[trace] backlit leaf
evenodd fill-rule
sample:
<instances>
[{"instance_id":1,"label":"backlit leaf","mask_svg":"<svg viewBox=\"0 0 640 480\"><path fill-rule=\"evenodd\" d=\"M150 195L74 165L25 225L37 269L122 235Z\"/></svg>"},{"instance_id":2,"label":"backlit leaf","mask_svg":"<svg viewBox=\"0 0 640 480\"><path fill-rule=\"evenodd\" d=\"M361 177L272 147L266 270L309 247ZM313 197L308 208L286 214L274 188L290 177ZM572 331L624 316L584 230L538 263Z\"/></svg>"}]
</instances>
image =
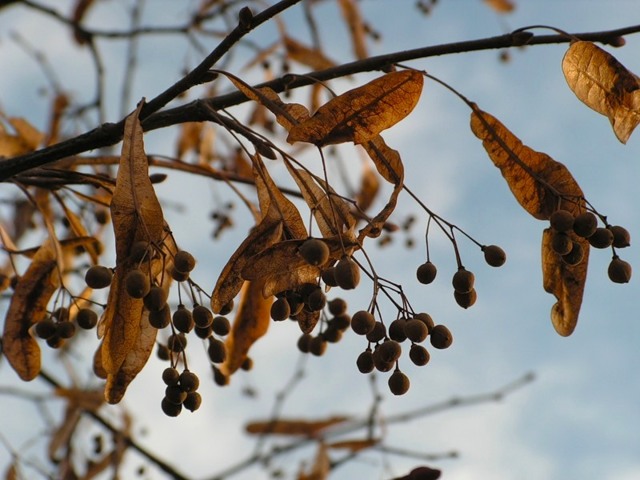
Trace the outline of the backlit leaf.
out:
<instances>
[{"instance_id":1,"label":"backlit leaf","mask_svg":"<svg viewBox=\"0 0 640 480\"><path fill-rule=\"evenodd\" d=\"M511 0L484 0L485 3L499 13L509 13L515 9L515 3Z\"/></svg>"},{"instance_id":2,"label":"backlit leaf","mask_svg":"<svg viewBox=\"0 0 640 480\"><path fill-rule=\"evenodd\" d=\"M2 339L3 354L22 380L28 381L34 379L40 371L41 366L40 349L36 341L29 332L31 326L43 320L47 315L47 306L53 294L59 286L59 273L57 269L58 262L53 244L54 240L49 239L38 249L29 266L16 285L7 311Z\"/></svg>"},{"instance_id":3,"label":"backlit leaf","mask_svg":"<svg viewBox=\"0 0 640 480\"><path fill-rule=\"evenodd\" d=\"M334 416L325 419L317 420L295 419L279 419L267 421L260 421L252 422L246 425L245 429L248 433L261 435L270 434L277 435L308 436L314 436L328 428L348 421L350 417L342 416Z\"/></svg>"},{"instance_id":4,"label":"backlit leaf","mask_svg":"<svg viewBox=\"0 0 640 480\"><path fill-rule=\"evenodd\" d=\"M366 439L359 439L345 440L328 443L326 447L333 449L345 449L350 451L354 453L371 447L376 445L380 442L380 438L368 438Z\"/></svg>"},{"instance_id":5,"label":"backlit leaf","mask_svg":"<svg viewBox=\"0 0 640 480\"><path fill-rule=\"evenodd\" d=\"M412 69L389 73L362 86L348 91L325 104L310 118L292 127L287 138L288 143L306 142L321 146L352 141L357 144L361 144L372 139L384 130L394 125L406 117L416 105L421 95L424 79L421 73Z\"/></svg>"},{"instance_id":6,"label":"backlit leaf","mask_svg":"<svg viewBox=\"0 0 640 480\"><path fill-rule=\"evenodd\" d=\"M474 134L483 141L483 145L494 164L498 167L520 205L535 218L546 221L554 210L563 208L573 212L579 212L584 207L583 192L567 168L544 153L538 152L525 145L498 120L490 114L476 109L471 115L471 128Z\"/></svg>"},{"instance_id":7,"label":"backlit leaf","mask_svg":"<svg viewBox=\"0 0 640 480\"><path fill-rule=\"evenodd\" d=\"M380 191L380 183L379 178L375 171L366 164L365 165L362 172L359 189L356 195L356 201L359 209L364 212L370 207Z\"/></svg>"},{"instance_id":8,"label":"backlit leaf","mask_svg":"<svg viewBox=\"0 0 640 480\"><path fill-rule=\"evenodd\" d=\"M335 66L335 62L326 57L322 51L316 48L309 47L297 41L290 37L285 35L284 40L284 46L290 59L307 66L314 70L322 70Z\"/></svg>"},{"instance_id":9,"label":"backlit leaf","mask_svg":"<svg viewBox=\"0 0 640 480\"><path fill-rule=\"evenodd\" d=\"M226 358L220 369L223 374L228 376L234 373L243 364L252 345L267 332L270 322L270 309L274 297L265 298L262 294L262 282L246 282L243 288L241 301L229 335L225 338Z\"/></svg>"},{"instance_id":10,"label":"backlit leaf","mask_svg":"<svg viewBox=\"0 0 640 480\"><path fill-rule=\"evenodd\" d=\"M637 76L630 72L614 57L591 42L585 41L578 41L571 44L563 59L562 67L565 78L569 86L578 98L592 109L608 117L610 121L616 136L622 143L626 143L633 131L640 121L640 81Z\"/></svg>"},{"instance_id":11,"label":"backlit leaf","mask_svg":"<svg viewBox=\"0 0 640 480\"><path fill-rule=\"evenodd\" d=\"M562 261L561 257L552 249L552 241L553 233L549 227L543 231L542 249L543 288L556 297L557 303L552 307L551 314L552 323L556 331L563 336L569 336L575 329L580 311L587 274L588 258L590 245L588 241L572 233L572 240L579 242L583 248L584 254L583 260L578 265L569 265Z\"/></svg>"},{"instance_id":12,"label":"backlit leaf","mask_svg":"<svg viewBox=\"0 0 640 480\"><path fill-rule=\"evenodd\" d=\"M358 2L355 0L339 0L339 4L342 15L349 28L349 31L352 43L353 50L356 58L361 59L367 58L368 54L366 44L366 26L360 11Z\"/></svg>"}]
</instances>

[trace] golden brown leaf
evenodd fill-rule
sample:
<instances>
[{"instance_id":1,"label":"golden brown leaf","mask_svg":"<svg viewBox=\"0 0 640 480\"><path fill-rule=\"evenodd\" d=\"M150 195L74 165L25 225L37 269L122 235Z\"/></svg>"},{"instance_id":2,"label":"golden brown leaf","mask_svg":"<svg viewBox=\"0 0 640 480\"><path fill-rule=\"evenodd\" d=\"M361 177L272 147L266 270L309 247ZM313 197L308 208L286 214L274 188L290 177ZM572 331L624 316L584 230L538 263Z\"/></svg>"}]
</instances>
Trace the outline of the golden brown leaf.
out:
<instances>
[{"instance_id":1,"label":"golden brown leaf","mask_svg":"<svg viewBox=\"0 0 640 480\"><path fill-rule=\"evenodd\" d=\"M538 152L525 145L498 120L486 112L475 110L471 115L471 128L474 134L483 141L483 145L494 164L498 167L520 205L535 218L546 221L552 212L560 207L577 213L584 205L583 192L567 168L544 153Z\"/></svg>"},{"instance_id":2,"label":"golden brown leaf","mask_svg":"<svg viewBox=\"0 0 640 480\"><path fill-rule=\"evenodd\" d=\"M515 3L511 0L484 0L486 4L492 8L499 13L509 13L515 9Z\"/></svg>"},{"instance_id":3,"label":"golden brown leaf","mask_svg":"<svg viewBox=\"0 0 640 480\"><path fill-rule=\"evenodd\" d=\"M404 119L415 107L421 95L424 79L421 73L412 69L389 73L362 86L348 91L325 104L310 118L295 125L291 128L287 139L288 143L306 142L321 146L352 141L357 144L362 144L376 137L379 133Z\"/></svg>"},{"instance_id":4,"label":"golden brown leaf","mask_svg":"<svg viewBox=\"0 0 640 480\"><path fill-rule=\"evenodd\" d=\"M316 48L309 47L285 35L284 40L284 44L287 54L290 59L307 66L315 70L322 70L335 66L335 62L326 57L322 51Z\"/></svg>"},{"instance_id":5,"label":"golden brown leaf","mask_svg":"<svg viewBox=\"0 0 640 480\"><path fill-rule=\"evenodd\" d=\"M298 476L298 480L328 480L331 467L331 462L328 454L328 450L324 442L320 442L318 446L318 450L315 457L314 462L308 473L301 471Z\"/></svg>"},{"instance_id":6,"label":"golden brown leaf","mask_svg":"<svg viewBox=\"0 0 640 480\"><path fill-rule=\"evenodd\" d=\"M333 449L344 449L348 450L353 453L369 448L376 445L380 442L380 438L368 438L366 439L357 439L345 440L328 443L326 447Z\"/></svg>"},{"instance_id":7,"label":"golden brown leaf","mask_svg":"<svg viewBox=\"0 0 640 480\"><path fill-rule=\"evenodd\" d=\"M181 132L176 144L176 157L181 161L186 153L192 151L198 153L200 149L202 131L204 126L204 122L184 122L181 127Z\"/></svg>"},{"instance_id":8,"label":"golden brown leaf","mask_svg":"<svg viewBox=\"0 0 640 480\"><path fill-rule=\"evenodd\" d=\"M31 125L28 121L22 118L10 117L7 120L16 133L15 135L7 132L4 126L0 122L0 157L11 157L34 151L40 144L44 138L44 134Z\"/></svg>"},{"instance_id":9,"label":"golden brown leaf","mask_svg":"<svg viewBox=\"0 0 640 480\"><path fill-rule=\"evenodd\" d=\"M52 239L48 239L37 251L30 265L15 287L6 316L3 335L3 354L22 380L28 381L34 379L40 371L41 366L40 349L36 341L30 334L29 330L31 326L43 320L47 315L47 306L51 297L59 285L59 275L57 259Z\"/></svg>"},{"instance_id":10,"label":"golden brown leaf","mask_svg":"<svg viewBox=\"0 0 640 480\"><path fill-rule=\"evenodd\" d=\"M244 362L252 345L267 332L270 322L270 309L274 297L265 298L262 294L262 283L258 282L246 282L243 288L242 297L231 331L225 340L226 358L220 369L224 375L228 376L234 373Z\"/></svg>"},{"instance_id":11,"label":"golden brown leaf","mask_svg":"<svg viewBox=\"0 0 640 480\"><path fill-rule=\"evenodd\" d=\"M353 50L357 59L364 59L369 56L367 51L366 42L366 27L359 8L358 2L354 0L339 0L339 4L341 13L349 28Z\"/></svg>"},{"instance_id":12,"label":"golden brown leaf","mask_svg":"<svg viewBox=\"0 0 640 480\"><path fill-rule=\"evenodd\" d=\"M556 297L557 303L552 307L551 314L552 323L556 331L563 336L568 336L575 330L582 301L586 279L589 253L589 241L571 233L572 240L577 241L583 247L584 257L578 265L569 265L562 261L561 257L552 249L552 241L553 233L549 227L543 231L542 251L543 288Z\"/></svg>"},{"instance_id":13,"label":"golden brown leaf","mask_svg":"<svg viewBox=\"0 0 640 480\"><path fill-rule=\"evenodd\" d=\"M293 419L279 419L268 421L260 421L252 422L246 425L245 430L250 434L256 434L261 435L270 434L277 435L308 436L314 436L326 429L349 420L348 416L335 416L319 420Z\"/></svg>"},{"instance_id":14,"label":"golden brown leaf","mask_svg":"<svg viewBox=\"0 0 640 480\"><path fill-rule=\"evenodd\" d=\"M129 258L129 251L135 241L146 241L153 245L162 245L165 229L162 210L148 175L148 160L144 151L143 132L138 116L143 103L141 102L135 112L126 119L122 151L115 188L110 207L115 239L116 255L116 267L105 310L100 321L99 332L104 335L102 349L102 364L106 372L112 375L116 374L131 351L139 343L141 332L140 327L143 310L143 300L133 298L125 292L124 279L128 272L137 267Z\"/></svg>"},{"instance_id":15,"label":"golden brown leaf","mask_svg":"<svg viewBox=\"0 0 640 480\"><path fill-rule=\"evenodd\" d=\"M370 207L380 191L380 184L378 175L366 164L365 165L362 172L359 191L356 196L357 207L364 212Z\"/></svg>"},{"instance_id":16,"label":"golden brown leaf","mask_svg":"<svg viewBox=\"0 0 640 480\"><path fill-rule=\"evenodd\" d=\"M563 59L562 67L565 78L569 86L577 97L589 107L609 118L616 136L621 143L626 143L633 131L640 121L640 81L637 76L629 71L611 55L594 44L587 41L579 41L571 44Z\"/></svg>"},{"instance_id":17,"label":"golden brown leaf","mask_svg":"<svg viewBox=\"0 0 640 480\"><path fill-rule=\"evenodd\" d=\"M104 402L104 398L102 392L98 390L89 390L78 388L70 388L58 387L53 390L56 396L67 399L68 403L86 411L97 411Z\"/></svg>"}]
</instances>

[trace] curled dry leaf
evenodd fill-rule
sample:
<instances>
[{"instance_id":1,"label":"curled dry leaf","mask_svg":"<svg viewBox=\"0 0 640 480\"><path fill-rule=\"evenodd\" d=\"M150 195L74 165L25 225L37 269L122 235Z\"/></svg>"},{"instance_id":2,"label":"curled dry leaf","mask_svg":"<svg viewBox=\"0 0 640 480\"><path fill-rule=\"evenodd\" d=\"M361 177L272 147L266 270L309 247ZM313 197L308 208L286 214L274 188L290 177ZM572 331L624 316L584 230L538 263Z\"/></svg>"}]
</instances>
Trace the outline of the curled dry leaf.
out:
<instances>
[{"instance_id":1,"label":"curled dry leaf","mask_svg":"<svg viewBox=\"0 0 640 480\"><path fill-rule=\"evenodd\" d=\"M557 303L553 305L551 312L552 323L557 333L563 336L569 336L574 330L576 326L582 301L586 281L589 250L589 241L574 234L571 235L573 241L577 241L582 247L584 252L584 259L578 265L570 265L564 262L558 254L552 249L552 241L553 233L549 227L543 231L542 248L542 260L543 286L545 290L556 297Z\"/></svg>"},{"instance_id":2,"label":"curled dry leaf","mask_svg":"<svg viewBox=\"0 0 640 480\"><path fill-rule=\"evenodd\" d=\"M41 366L40 349L36 341L30 334L29 330L31 326L43 320L47 315L47 306L53 294L59 286L59 273L57 269L58 264L52 239L48 239L36 252L29 266L16 285L7 311L2 338L3 354L22 380L29 381L35 378L39 374Z\"/></svg>"},{"instance_id":3,"label":"curled dry leaf","mask_svg":"<svg viewBox=\"0 0 640 480\"><path fill-rule=\"evenodd\" d=\"M475 135L483 141L483 146L493 162L500 170L517 200L524 209L537 219L547 220L554 210L561 208L576 212L584 207L583 192L567 168L544 153L535 151L524 144L498 120L488 113L475 109L471 116L471 129Z\"/></svg>"},{"instance_id":4,"label":"curled dry leaf","mask_svg":"<svg viewBox=\"0 0 640 480\"><path fill-rule=\"evenodd\" d=\"M362 171L359 190L356 196L356 202L360 211L364 212L370 207L380 191L380 183L379 178L375 171L366 164L365 164Z\"/></svg>"},{"instance_id":5,"label":"curled dry leaf","mask_svg":"<svg viewBox=\"0 0 640 480\"><path fill-rule=\"evenodd\" d=\"M379 133L401 121L414 109L421 95L424 79L421 73L412 69L389 73L362 86L348 91L325 104L310 118L299 123L291 128L287 140L290 144L300 141L321 146L346 142L364 143L376 137Z\"/></svg>"},{"instance_id":6,"label":"curled dry leaf","mask_svg":"<svg viewBox=\"0 0 640 480\"><path fill-rule=\"evenodd\" d=\"M265 298L262 294L262 286L261 281L255 282L246 282L243 287L242 296L239 307L230 332L225 340L226 358L220 369L223 374L228 376L237 371L245 360L252 345L267 332L270 322L270 310L273 299L272 297Z\"/></svg>"},{"instance_id":7,"label":"curled dry leaf","mask_svg":"<svg viewBox=\"0 0 640 480\"><path fill-rule=\"evenodd\" d=\"M629 71L614 57L591 42L585 41L578 41L571 44L563 59L562 68L567 83L576 96L588 106L597 112L608 117L615 133L620 142L626 143L633 131L640 122L640 80L636 75Z\"/></svg>"},{"instance_id":8,"label":"curled dry leaf","mask_svg":"<svg viewBox=\"0 0 640 480\"><path fill-rule=\"evenodd\" d=\"M287 54L290 59L307 66L315 70L322 70L335 66L335 62L326 57L322 51L316 48L309 47L301 43L286 35L284 36L284 44Z\"/></svg>"},{"instance_id":9,"label":"curled dry leaf","mask_svg":"<svg viewBox=\"0 0 640 480\"><path fill-rule=\"evenodd\" d=\"M264 435L266 434L281 435L304 436L309 437L317 435L327 428L343 423L350 419L346 416L335 416L319 420L293 419L279 419L264 421L249 422L244 429L250 434Z\"/></svg>"}]
</instances>

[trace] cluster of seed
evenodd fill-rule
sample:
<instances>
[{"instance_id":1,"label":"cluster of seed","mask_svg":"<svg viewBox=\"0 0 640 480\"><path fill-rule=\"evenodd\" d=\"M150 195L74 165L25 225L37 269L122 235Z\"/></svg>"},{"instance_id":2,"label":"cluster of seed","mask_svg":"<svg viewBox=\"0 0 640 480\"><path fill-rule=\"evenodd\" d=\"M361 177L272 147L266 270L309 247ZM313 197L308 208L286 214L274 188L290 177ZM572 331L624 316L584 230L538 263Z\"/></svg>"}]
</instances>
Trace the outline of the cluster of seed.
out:
<instances>
[{"instance_id":1,"label":"cluster of seed","mask_svg":"<svg viewBox=\"0 0 640 480\"><path fill-rule=\"evenodd\" d=\"M577 265L584 259L584 251L580 244L573 236L581 237L587 240L592 247L599 249L613 248L613 256L608 268L608 276L614 283L628 283L631 277L632 270L630 264L618 257L615 250L630 246L630 234L624 227L617 225L609 225L599 226L598 217L590 211L586 211L574 216L572 212L560 208L552 213L549 220L552 233L551 247L558 254L563 261L569 265Z\"/></svg>"},{"instance_id":2,"label":"cluster of seed","mask_svg":"<svg viewBox=\"0 0 640 480\"><path fill-rule=\"evenodd\" d=\"M198 376L194 373L185 368L181 373L174 367L167 367L162 374L162 379L166 386L165 390L165 394L161 402L161 407L163 411L167 416L176 417L181 413L183 407L192 412L199 408L202 400L200 395L197 391L200 383Z\"/></svg>"},{"instance_id":3,"label":"cluster of seed","mask_svg":"<svg viewBox=\"0 0 640 480\"><path fill-rule=\"evenodd\" d=\"M401 395L408 391L410 384L409 378L399 369L399 359L402 353L401 344L407 340L411 343L409 350L409 357L412 363L418 366L424 366L430 361L430 355L428 351L422 344L428 337L433 348L446 349L452 344L453 338L449 329L443 324L436 325L430 315L426 313L418 313L409 317L402 316L391 322L388 329L382 321L378 321L370 311L360 310L353 314L351 321L351 328L356 334L365 336L368 341L367 348L358 356L356 363L358 370L365 374L373 371L386 372L394 370L388 381L388 385L392 394Z\"/></svg>"},{"instance_id":4,"label":"cluster of seed","mask_svg":"<svg viewBox=\"0 0 640 480\"><path fill-rule=\"evenodd\" d=\"M454 274L452 278L452 285L454 289L454 299L459 306L466 309L474 305L477 299L477 293L474 286L475 282L475 275L459 263L458 269ZM486 263L493 267L501 267L506 261L506 255L503 249L496 245L483 245L481 247ZM417 280L423 284L429 284L433 282L437 275L437 267L429 259L426 262L418 266L416 273Z\"/></svg>"},{"instance_id":5,"label":"cluster of seed","mask_svg":"<svg viewBox=\"0 0 640 480\"><path fill-rule=\"evenodd\" d=\"M316 336L306 332L300 336L297 343L298 349L304 353L309 353L315 356L322 356L325 352L329 343L336 343L340 341L349 327L351 322L351 318L347 311L347 302L341 298L335 298L328 302L327 306L330 317L322 323L322 330Z\"/></svg>"}]
</instances>

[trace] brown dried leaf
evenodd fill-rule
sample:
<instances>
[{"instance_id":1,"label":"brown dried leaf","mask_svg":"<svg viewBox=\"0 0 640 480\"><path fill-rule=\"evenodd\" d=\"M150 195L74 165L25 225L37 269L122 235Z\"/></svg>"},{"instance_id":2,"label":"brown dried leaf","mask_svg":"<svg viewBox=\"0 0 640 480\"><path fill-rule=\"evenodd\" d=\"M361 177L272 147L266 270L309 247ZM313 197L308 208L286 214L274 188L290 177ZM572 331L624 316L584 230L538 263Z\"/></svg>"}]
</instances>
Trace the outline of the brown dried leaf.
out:
<instances>
[{"instance_id":1,"label":"brown dried leaf","mask_svg":"<svg viewBox=\"0 0 640 480\"><path fill-rule=\"evenodd\" d=\"M57 269L57 259L52 239L48 239L38 250L26 271L20 278L16 286L6 315L3 336L3 354L22 380L29 381L35 378L41 369L40 349L36 341L29 333L30 327L44 319L47 314L47 306L51 297L59 286L59 273Z\"/></svg>"},{"instance_id":2,"label":"brown dried leaf","mask_svg":"<svg viewBox=\"0 0 640 480\"><path fill-rule=\"evenodd\" d=\"M96 390L89 390L78 388L70 388L58 387L54 389L54 394L59 397L67 399L69 404L86 411L96 411L101 407L104 402L102 391Z\"/></svg>"},{"instance_id":3,"label":"brown dried leaf","mask_svg":"<svg viewBox=\"0 0 640 480\"><path fill-rule=\"evenodd\" d=\"M47 136L44 144L48 146L58 142L61 128L61 122L65 111L69 105L69 98L63 93L58 93L54 98L52 103Z\"/></svg>"},{"instance_id":4,"label":"brown dried leaf","mask_svg":"<svg viewBox=\"0 0 640 480\"><path fill-rule=\"evenodd\" d=\"M317 324L320 318L321 311L308 312L304 309L293 317L297 323L302 333L311 333Z\"/></svg>"},{"instance_id":5,"label":"brown dried leaf","mask_svg":"<svg viewBox=\"0 0 640 480\"><path fill-rule=\"evenodd\" d=\"M495 165L500 169L512 192L522 207L535 218L546 221L553 211L561 207L576 213L584 207L583 192L567 168L544 153L538 152L525 145L498 120L489 114L476 109L471 115L471 129L475 135L483 141L483 145Z\"/></svg>"},{"instance_id":6,"label":"brown dried leaf","mask_svg":"<svg viewBox=\"0 0 640 480\"><path fill-rule=\"evenodd\" d=\"M314 462L308 473L301 471L298 476L298 480L324 480L328 479L331 468L331 462L328 454L328 450L324 442L319 442L318 449Z\"/></svg>"},{"instance_id":7,"label":"brown dried leaf","mask_svg":"<svg viewBox=\"0 0 640 480\"><path fill-rule=\"evenodd\" d=\"M267 421L258 421L247 424L245 428L246 432L250 434L264 435L268 434L279 435L306 436L308 437L317 435L327 428L343 423L351 419L346 416L335 416L324 419L318 420L294 419L279 419Z\"/></svg>"},{"instance_id":8,"label":"brown dried leaf","mask_svg":"<svg viewBox=\"0 0 640 480\"><path fill-rule=\"evenodd\" d=\"M204 122L186 122L182 124L180 135L177 141L176 150L176 157L181 161L186 153L192 151L198 153L200 149L202 131L204 126Z\"/></svg>"},{"instance_id":9,"label":"brown dried leaf","mask_svg":"<svg viewBox=\"0 0 640 480\"><path fill-rule=\"evenodd\" d=\"M88 241L85 239L91 239L88 232L79 216L69 209L60 197L56 197L58 200L69 223L69 227L77 239L84 239L82 245L90 256L93 264L97 264L99 255L99 243L95 238L94 241Z\"/></svg>"},{"instance_id":10,"label":"brown dried leaf","mask_svg":"<svg viewBox=\"0 0 640 480\"><path fill-rule=\"evenodd\" d=\"M116 255L116 268L108 299L106 308L100 321L99 331L104 335L102 350L102 364L107 374L116 375L131 351L140 341L141 332L140 327L143 310L143 299L134 299L125 292L124 279L130 270L137 267L129 258L129 251L134 242L142 240L155 245L162 245L165 228L162 210L149 177L148 170L148 160L144 151L143 130L137 117L144 102L140 102L135 112L126 119L122 151L115 188L110 207L115 239Z\"/></svg>"},{"instance_id":11,"label":"brown dried leaf","mask_svg":"<svg viewBox=\"0 0 640 480\"><path fill-rule=\"evenodd\" d=\"M224 341L227 354L225 362L220 367L221 372L227 376L233 374L244 362L252 345L267 332L270 322L270 309L274 297L265 298L262 294L262 283L258 282L246 282L243 288L242 297L231 331Z\"/></svg>"},{"instance_id":12,"label":"brown dried leaf","mask_svg":"<svg viewBox=\"0 0 640 480\"><path fill-rule=\"evenodd\" d=\"M327 447L333 449L346 449L353 453L369 448L378 444L382 440L379 438L369 438L367 439L360 439L346 440L338 441L327 444Z\"/></svg>"},{"instance_id":13,"label":"brown dried leaf","mask_svg":"<svg viewBox=\"0 0 640 480\"><path fill-rule=\"evenodd\" d=\"M365 164L362 172L359 191L356 196L356 202L360 210L364 212L370 207L380 191L380 184L378 175L366 164Z\"/></svg>"},{"instance_id":14,"label":"brown dried leaf","mask_svg":"<svg viewBox=\"0 0 640 480\"><path fill-rule=\"evenodd\" d=\"M82 414L81 409L76 405L70 403L66 405L64 418L56 430L51 435L48 446L48 455L51 461L56 462L60 460L57 454L59 450L68 446L77 427Z\"/></svg>"},{"instance_id":15,"label":"brown dried leaf","mask_svg":"<svg viewBox=\"0 0 640 480\"><path fill-rule=\"evenodd\" d=\"M579 99L592 109L608 117L612 125L615 134L621 143L626 143L633 131L640 122L640 79L628 70L614 57L591 42L585 41L579 41L571 44L563 59L562 67L565 78L570 88Z\"/></svg>"},{"instance_id":16,"label":"brown dried leaf","mask_svg":"<svg viewBox=\"0 0 640 480\"><path fill-rule=\"evenodd\" d=\"M572 266L565 263L552 247L552 241L553 233L549 227L543 231L542 251L543 288L556 297L557 303L552 307L551 314L552 323L557 333L563 336L568 336L575 330L581 306L587 273L589 250L589 241L571 233L572 240L576 241L583 247L584 257L580 263Z\"/></svg>"},{"instance_id":17,"label":"brown dried leaf","mask_svg":"<svg viewBox=\"0 0 640 480\"><path fill-rule=\"evenodd\" d=\"M512 12L515 8L515 3L511 0L484 0L485 3L499 13L507 13Z\"/></svg>"},{"instance_id":18,"label":"brown dried leaf","mask_svg":"<svg viewBox=\"0 0 640 480\"><path fill-rule=\"evenodd\" d=\"M289 144L301 141L321 146L351 141L357 144L362 144L376 137L379 133L404 119L415 107L420 97L424 81L422 74L412 69L389 73L362 86L351 90L333 99L323 106L310 118L292 127L287 138Z\"/></svg>"},{"instance_id":19,"label":"brown dried leaf","mask_svg":"<svg viewBox=\"0 0 640 480\"><path fill-rule=\"evenodd\" d=\"M4 126L0 123L0 157L12 157L34 151L40 144L44 138L44 134L31 125L28 121L22 118L11 117L6 120L17 134L11 134L7 132Z\"/></svg>"},{"instance_id":20,"label":"brown dried leaf","mask_svg":"<svg viewBox=\"0 0 640 480\"><path fill-rule=\"evenodd\" d=\"M326 57L322 51L316 48L309 47L285 35L284 38L284 44L288 57L297 62L307 66L315 70L322 70L335 66L335 62Z\"/></svg>"},{"instance_id":21,"label":"brown dried leaf","mask_svg":"<svg viewBox=\"0 0 640 480\"><path fill-rule=\"evenodd\" d=\"M361 59L368 58L368 53L366 45L366 32L365 23L362 17L359 7L358 2L354 0L339 0L339 4L343 18L344 18L349 28L353 49L356 58Z\"/></svg>"}]
</instances>

